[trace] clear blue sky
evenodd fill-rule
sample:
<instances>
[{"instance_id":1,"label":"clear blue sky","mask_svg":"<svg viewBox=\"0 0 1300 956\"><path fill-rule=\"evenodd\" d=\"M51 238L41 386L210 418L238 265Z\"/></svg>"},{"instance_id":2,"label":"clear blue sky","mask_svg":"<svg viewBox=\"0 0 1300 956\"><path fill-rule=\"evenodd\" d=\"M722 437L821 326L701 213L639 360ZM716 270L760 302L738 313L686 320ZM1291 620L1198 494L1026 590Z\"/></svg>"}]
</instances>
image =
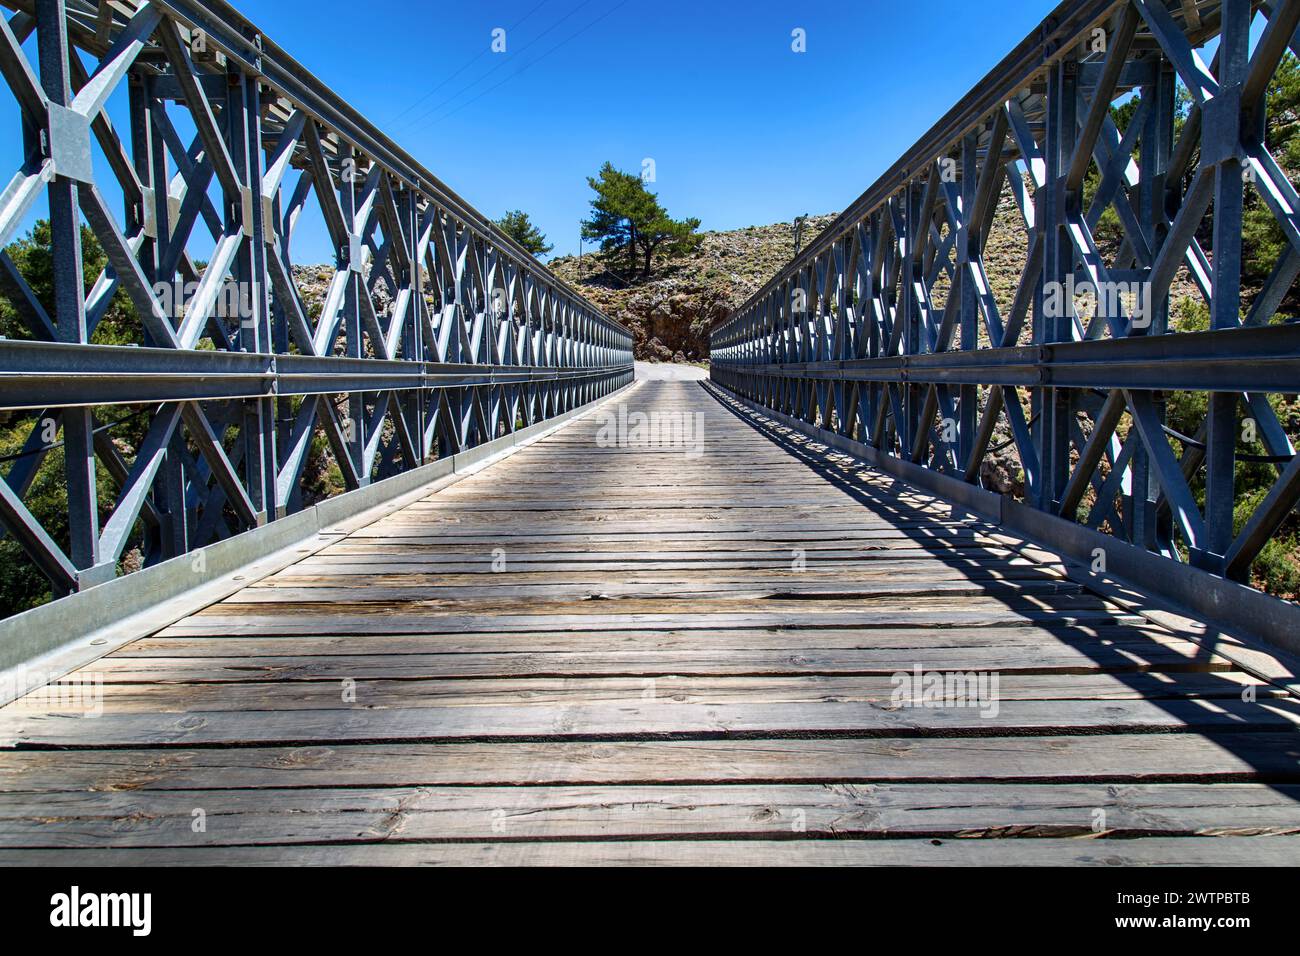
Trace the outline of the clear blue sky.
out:
<instances>
[{"instance_id":1,"label":"clear blue sky","mask_svg":"<svg viewBox=\"0 0 1300 956\"><path fill-rule=\"evenodd\" d=\"M475 0L234 0L236 6L268 35L483 213L495 219L512 207L526 210L562 255L578 251L578 229L592 194L585 181L605 160L634 173L652 158L660 199L674 217L699 216L705 229L729 229L842 210L1050 12L1056 0L934 0L789 3L773 0ZM293 259L300 264L328 261L333 255L311 202L294 235ZM13 97L0 97L0 149L16 156L20 122ZM123 135L129 128L125 83L108 101L109 118ZM98 147L94 161L102 190L115 210L121 195ZM189 249L199 259L209 254L212 242L200 227ZM194 132L180 107L168 111L187 143ZM495 28L505 28L505 53L491 52ZM793 30L805 31L806 53L792 51ZM39 200L24 225L47 213ZM24 46L34 63L34 39Z\"/></svg>"},{"instance_id":2,"label":"clear blue sky","mask_svg":"<svg viewBox=\"0 0 1300 956\"><path fill-rule=\"evenodd\" d=\"M654 159L659 197L673 216L699 216L705 229L728 229L841 210L1055 7L1055 0L1000 0L994 5L956 0L867 0L797 4L772 0L483 0L466 4L417 0L235 0L235 5L270 36L482 212L494 218L511 208L525 208L556 246L555 254L578 251L578 221L586 215L591 193L584 180L605 161L638 172L645 157ZM490 52L493 28L507 29L505 54ZM806 30L807 53L791 52L791 30ZM311 261L311 246L304 242L295 250L298 261Z\"/></svg>"}]
</instances>

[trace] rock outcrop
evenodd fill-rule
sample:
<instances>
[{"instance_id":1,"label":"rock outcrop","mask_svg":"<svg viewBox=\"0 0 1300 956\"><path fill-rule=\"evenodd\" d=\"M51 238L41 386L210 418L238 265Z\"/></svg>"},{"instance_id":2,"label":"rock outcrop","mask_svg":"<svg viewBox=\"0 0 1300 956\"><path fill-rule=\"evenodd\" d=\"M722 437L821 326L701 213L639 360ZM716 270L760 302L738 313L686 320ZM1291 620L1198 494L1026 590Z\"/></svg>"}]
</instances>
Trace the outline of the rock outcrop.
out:
<instances>
[{"instance_id":1,"label":"rock outcrop","mask_svg":"<svg viewBox=\"0 0 1300 956\"><path fill-rule=\"evenodd\" d=\"M598 253L560 257L549 263L549 267L606 313L634 331L636 358L655 361L706 361L708 356L708 328L739 306L794 256L795 223L787 222L723 232L704 233L699 249L686 257L656 259L650 281L627 281L622 277L620 255ZM803 242L807 242L835 218L833 214L808 218L803 227Z\"/></svg>"}]
</instances>

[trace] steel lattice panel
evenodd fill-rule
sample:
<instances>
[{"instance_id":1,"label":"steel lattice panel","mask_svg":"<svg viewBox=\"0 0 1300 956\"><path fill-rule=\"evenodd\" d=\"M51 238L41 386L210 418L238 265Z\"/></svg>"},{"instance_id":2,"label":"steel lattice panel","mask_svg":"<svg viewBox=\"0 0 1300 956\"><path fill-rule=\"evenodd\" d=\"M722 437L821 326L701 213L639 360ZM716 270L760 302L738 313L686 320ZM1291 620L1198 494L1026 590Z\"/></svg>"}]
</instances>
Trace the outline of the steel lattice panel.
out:
<instances>
[{"instance_id":1,"label":"steel lattice panel","mask_svg":"<svg viewBox=\"0 0 1300 956\"><path fill-rule=\"evenodd\" d=\"M457 452L588 403L632 381L631 334L568 288L224 3L39 1L6 3L16 13L0 26L0 72L22 115L24 151L0 204L0 244L9 242L42 195L48 200L55 289L49 310L8 256L0 257L0 283L31 339L0 343L0 407L32 416L32 437L0 486L0 521L62 594L111 578L126 547L142 533L146 562L161 560L259 525L298 508L312 441L323 435L349 489ZM337 255L319 314L314 316L295 275L290 250L295 228L308 204L320 216ZM44 529L23 500L42 461L62 450L70 522L66 544ZM140 321L137 342L91 345L99 321L122 294ZM112 404L148 415L148 427L136 448L121 449L100 416ZM109 263L87 292L81 284L82 228L91 229ZM129 98L129 129L114 128L105 105L123 88ZM124 208L116 213L96 177L95 156L110 170ZM248 304L231 322L221 303L232 285ZM213 250L205 263L196 262L190 248L197 233Z\"/></svg>"},{"instance_id":2,"label":"steel lattice panel","mask_svg":"<svg viewBox=\"0 0 1300 956\"><path fill-rule=\"evenodd\" d=\"M1282 56L1295 49L1300 2L1068 1L777 276L711 333L712 381L761 406L863 443L882 455L976 486L1000 421L1009 430L1025 474L1025 503L1054 518L1062 540L1066 522L1108 532L1140 548L1229 579L1246 580L1253 560L1300 499L1300 460L1268 397L1300 391L1300 327L1275 315L1300 270L1300 196L1263 141L1265 96ZM1242 209L1246 189L1254 189L1285 235L1285 249L1248 312L1241 309ZM998 305L985 264L986 247L1000 195L1013 195L1028 240L1011 305ZM1276 479L1243 527L1233 528L1238 431L1244 416L1254 421ZM1170 286L1183 269L1210 310L1210 330L1179 333L1170 328ZM1209 393L1207 421L1196 436L1171 435L1166 424L1165 397L1180 390ZM1085 283L1098 291L1129 287L1146 299L1107 295L1088 321L1050 297ZM1108 262L1093 233L1107 210L1117 216L1123 242ZM1133 119L1120 131L1110 110L1129 93L1140 97ZM1178 136L1176 119L1180 87L1190 102ZM1197 233L1213 209L1212 243ZM1090 196L1083 187L1091 167L1099 180ZM1206 484L1203 504L1192 490L1193 478ZM1199 52L1209 40L1216 51L1207 65ZM1261 33L1250 50L1252 20Z\"/></svg>"}]
</instances>

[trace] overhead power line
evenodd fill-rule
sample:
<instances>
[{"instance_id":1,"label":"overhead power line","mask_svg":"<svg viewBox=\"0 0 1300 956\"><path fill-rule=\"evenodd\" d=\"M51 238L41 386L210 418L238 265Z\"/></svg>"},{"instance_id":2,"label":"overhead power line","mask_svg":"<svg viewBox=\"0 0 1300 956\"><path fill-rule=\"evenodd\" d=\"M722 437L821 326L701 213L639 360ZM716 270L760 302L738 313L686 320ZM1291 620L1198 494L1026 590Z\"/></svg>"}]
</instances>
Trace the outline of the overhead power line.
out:
<instances>
[{"instance_id":1,"label":"overhead power line","mask_svg":"<svg viewBox=\"0 0 1300 956\"><path fill-rule=\"evenodd\" d=\"M500 88L534 65L566 45L589 30L627 4L631 0L622 0L607 11L547 51L521 67L498 83L457 106L443 115L436 117L432 122L436 123L444 121L488 94Z\"/></svg>"},{"instance_id":2,"label":"overhead power line","mask_svg":"<svg viewBox=\"0 0 1300 956\"><path fill-rule=\"evenodd\" d=\"M409 113L479 60L489 52L490 47L486 46L451 74L408 105L389 121L395 122ZM550 0L541 0L513 24L506 28L510 33L527 20L539 9Z\"/></svg>"},{"instance_id":3,"label":"overhead power line","mask_svg":"<svg viewBox=\"0 0 1300 956\"><path fill-rule=\"evenodd\" d=\"M502 55L501 61L485 73L467 84L438 104L430 107L405 124L407 127L426 120L455 103L459 98L490 77L514 58ZM559 27L590 4L593 0L585 0L519 48L516 54L522 54L536 45L540 40ZM451 115L469 103L475 102L484 94L498 88L522 70L518 70L500 82L457 106L446 115ZM560 45L580 34L627 1L624 0L601 17L564 40ZM559 46L537 58L541 59ZM446 117L439 116L438 120Z\"/></svg>"}]
</instances>

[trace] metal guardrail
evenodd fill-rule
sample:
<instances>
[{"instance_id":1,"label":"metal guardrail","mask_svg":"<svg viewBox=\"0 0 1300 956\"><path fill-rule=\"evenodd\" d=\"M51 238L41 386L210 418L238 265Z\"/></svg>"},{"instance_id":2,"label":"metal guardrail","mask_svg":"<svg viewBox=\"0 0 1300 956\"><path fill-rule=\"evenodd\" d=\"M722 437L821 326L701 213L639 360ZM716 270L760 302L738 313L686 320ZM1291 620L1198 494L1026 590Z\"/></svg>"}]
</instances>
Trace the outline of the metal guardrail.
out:
<instances>
[{"instance_id":1,"label":"metal guardrail","mask_svg":"<svg viewBox=\"0 0 1300 956\"><path fill-rule=\"evenodd\" d=\"M809 427L850 439L935 489L977 488L999 424L1004 421L1024 472L1024 504L1040 513L1035 526L1052 541L1080 543L1079 528L1089 528L1222 579L1245 581L1258 554L1300 500L1300 460L1269 395L1300 392L1300 328L1275 315L1300 270L1300 196L1263 141L1267 89L1284 54L1295 49L1300 1L1068 0L779 274L711 333L712 380L732 393ZM1243 203L1248 189L1271 211L1287 241L1271 275L1243 315L1241 288ZM992 291L985 259L998 202L1012 195L1028 238L1010 307ZM1250 458L1276 470L1276 479L1242 525L1233 527L1241 433L1248 420L1267 452ZM1181 333L1170 328L1170 284L1183 269L1208 304L1210 330ZM1208 393L1206 420L1195 436L1170 434L1165 400L1179 390ZM1119 249L1105 256L1093 235L1108 209L1123 229ZM1110 110L1130 93L1140 98L1132 119L1121 131ZM1072 303L1085 288L1098 300L1096 314L1087 318Z\"/></svg>"},{"instance_id":2,"label":"metal guardrail","mask_svg":"<svg viewBox=\"0 0 1300 956\"><path fill-rule=\"evenodd\" d=\"M0 72L22 115L24 153L0 199L0 245L8 242L46 196L53 258L53 300L44 302L10 256L0 254L0 287L31 339L0 343L0 411L31 423L31 437L0 483L0 522L52 582L56 594L75 591L114 577L123 551L135 541L150 564L275 520L302 507L303 474L314 439L326 438L348 489L452 455L586 404L632 381L631 335L560 281L226 4L215 0L4 0L15 13L0 23ZM318 315L302 295L290 251L295 227L308 203L316 204L337 254ZM24 500L43 461L61 453L66 474L68 530L64 541L41 525ZM92 345L99 320L123 293L139 321L137 342ZM123 448L103 420L107 405L131 406L149 422L137 448ZM82 283L82 218L107 255L108 265L87 290ZM115 91L126 90L130 123L119 132L106 109ZM194 260L195 237L208 235L212 249L206 264ZM102 168L123 200L120 216L110 208Z\"/></svg>"}]
</instances>

